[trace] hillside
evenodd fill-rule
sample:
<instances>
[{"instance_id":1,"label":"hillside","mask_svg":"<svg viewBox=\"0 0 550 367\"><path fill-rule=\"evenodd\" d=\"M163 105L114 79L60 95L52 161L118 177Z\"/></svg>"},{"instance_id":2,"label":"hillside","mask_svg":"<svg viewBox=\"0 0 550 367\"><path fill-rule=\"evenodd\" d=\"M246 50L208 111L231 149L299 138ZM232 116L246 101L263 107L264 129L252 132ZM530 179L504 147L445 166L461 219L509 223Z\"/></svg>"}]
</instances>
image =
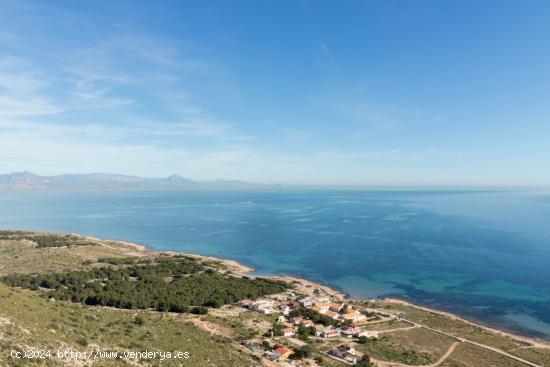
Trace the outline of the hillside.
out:
<instances>
[{"instance_id":1,"label":"hillside","mask_svg":"<svg viewBox=\"0 0 550 367\"><path fill-rule=\"evenodd\" d=\"M502 333L444 314L392 300L365 302L349 300L331 289L305 280L287 277L259 278L245 274L251 270L234 262L195 255L153 252L139 245L67 234L8 231L0 231L0 366L132 366L285 366L291 359L296 366L345 366L355 360L358 366L388 367L393 366L499 367L550 366L550 348L543 343ZM24 359L13 358L14 353L30 352L43 352L42 358ZM162 358L156 353L181 352L179 359ZM73 355L66 358L57 351L72 351ZM338 355L340 349L354 351ZM131 356L132 352L151 353Z\"/></svg>"},{"instance_id":2,"label":"hillside","mask_svg":"<svg viewBox=\"0 0 550 367\"><path fill-rule=\"evenodd\" d=\"M28 171L5 174L0 174L0 190L30 190L53 189L69 189L73 190L80 189L167 189L224 189L246 187L248 188L256 186L247 182L232 180L194 181L178 175L173 175L161 178L147 178L136 176L116 174L93 173L87 174L67 174L47 176L38 175Z\"/></svg>"}]
</instances>

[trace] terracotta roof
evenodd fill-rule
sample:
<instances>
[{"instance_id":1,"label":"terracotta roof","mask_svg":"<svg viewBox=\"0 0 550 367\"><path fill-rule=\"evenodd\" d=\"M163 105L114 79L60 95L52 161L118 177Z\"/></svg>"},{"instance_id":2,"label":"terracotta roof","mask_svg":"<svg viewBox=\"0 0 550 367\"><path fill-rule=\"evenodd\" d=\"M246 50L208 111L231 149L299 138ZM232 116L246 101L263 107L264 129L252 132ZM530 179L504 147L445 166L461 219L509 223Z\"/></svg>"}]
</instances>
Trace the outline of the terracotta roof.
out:
<instances>
[{"instance_id":1,"label":"terracotta roof","mask_svg":"<svg viewBox=\"0 0 550 367\"><path fill-rule=\"evenodd\" d=\"M316 307L325 308L326 308L331 306L331 302L323 302L315 304Z\"/></svg>"},{"instance_id":2,"label":"terracotta roof","mask_svg":"<svg viewBox=\"0 0 550 367\"><path fill-rule=\"evenodd\" d=\"M356 317L361 315L361 313L355 310L352 311L342 315L346 319L352 319Z\"/></svg>"},{"instance_id":3,"label":"terracotta roof","mask_svg":"<svg viewBox=\"0 0 550 367\"><path fill-rule=\"evenodd\" d=\"M279 348L275 350L275 352L282 355L283 354L285 354L291 351L290 349L286 348Z\"/></svg>"}]
</instances>

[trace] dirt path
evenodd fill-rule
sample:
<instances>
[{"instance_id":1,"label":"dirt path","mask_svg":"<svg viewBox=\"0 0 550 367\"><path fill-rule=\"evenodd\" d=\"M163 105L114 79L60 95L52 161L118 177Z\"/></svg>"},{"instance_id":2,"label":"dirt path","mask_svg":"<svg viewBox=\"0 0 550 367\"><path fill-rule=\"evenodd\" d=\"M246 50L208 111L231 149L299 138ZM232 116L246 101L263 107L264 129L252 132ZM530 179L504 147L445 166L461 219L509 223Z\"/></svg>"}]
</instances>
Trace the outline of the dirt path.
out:
<instances>
[{"instance_id":1,"label":"dirt path","mask_svg":"<svg viewBox=\"0 0 550 367\"><path fill-rule=\"evenodd\" d=\"M459 321L477 327L481 328L486 330L500 335L509 337L516 340L528 343L535 347L540 348L550 348L550 344L549 342L529 337L517 335L512 333L497 329L473 322L452 313L439 310L427 307L414 304L398 299L390 298L386 298L385 301L390 303L406 305L407 306L416 308L425 311L445 316L453 320Z\"/></svg>"},{"instance_id":2,"label":"dirt path","mask_svg":"<svg viewBox=\"0 0 550 367\"><path fill-rule=\"evenodd\" d=\"M432 364L426 365L420 365L415 367L437 367L446 360L460 343L461 342L455 341L449 348L444 355L439 358L439 360ZM411 365L401 363L397 362L391 362L380 360L373 358L370 359L375 362L377 367L411 367Z\"/></svg>"},{"instance_id":3,"label":"dirt path","mask_svg":"<svg viewBox=\"0 0 550 367\"><path fill-rule=\"evenodd\" d=\"M415 326L420 327L425 329L451 338L458 342L468 343L475 346L494 352L511 359L532 367L544 367L540 365L529 361L520 357L511 354L501 349L477 342L442 331L401 317L388 311L387 314L393 316L398 320L407 322ZM392 362L379 361L377 361L379 367L404 367L409 365ZM397 303L409 304L404 302L398 301ZM454 319L463 321L462 319L455 317ZM430 310L422 307L416 307L421 309ZM441 313L441 314L449 316L449 314ZM540 345L538 342L534 345ZM472 324L478 326L480 325Z\"/></svg>"},{"instance_id":4,"label":"dirt path","mask_svg":"<svg viewBox=\"0 0 550 367\"><path fill-rule=\"evenodd\" d=\"M438 366L446 360L456 348L456 347L461 343L457 341L455 342L454 342L443 356L435 363L429 366L432 367L436 367Z\"/></svg>"},{"instance_id":5,"label":"dirt path","mask_svg":"<svg viewBox=\"0 0 550 367\"><path fill-rule=\"evenodd\" d=\"M184 321L190 323L194 325L200 329L213 335L217 335L229 338L233 336L231 330L209 321L198 319L200 318L191 318Z\"/></svg>"},{"instance_id":6,"label":"dirt path","mask_svg":"<svg viewBox=\"0 0 550 367\"><path fill-rule=\"evenodd\" d=\"M384 333L390 333L392 332L403 331L417 328L421 327L417 325L412 325L410 326L404 327L392 329L382 330L373 330L375 331L379 334Z\"/></svg>"},{"instance_id":7,"label":"dirt path","mask_svg":"<svg viewBox=\"0 0 550 367\"><path fill-rule=\"evenodd\" d=\"M402 318L400 319L423 328L427 330L447 336L452 338L460 342L468 343L484 349L489 350L504 356L522 363L532 367L544 367L537 364L516 356L502 350L498 348L490 346L453 335L449 333L439 330Z\"/></svg>"}]
</instances>

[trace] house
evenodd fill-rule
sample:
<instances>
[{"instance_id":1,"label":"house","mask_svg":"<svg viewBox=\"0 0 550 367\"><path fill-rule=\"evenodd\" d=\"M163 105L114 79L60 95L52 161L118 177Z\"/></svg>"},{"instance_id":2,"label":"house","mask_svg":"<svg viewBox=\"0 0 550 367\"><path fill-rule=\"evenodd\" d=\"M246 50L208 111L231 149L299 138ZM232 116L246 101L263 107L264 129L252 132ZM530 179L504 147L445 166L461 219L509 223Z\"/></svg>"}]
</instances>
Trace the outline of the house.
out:
<instances>
[{"instance_id":1,"label":"house","mask_svg":"<svg viewBox=\"0 0 550 367\"><path fill-rule=\"evenodd\" d=\"M250 308L253 303L254 302L250 299L245 299L240 301L239 300L238 305L241 307L246 308Z\"/></svg>"},{"instance_id":2,"label":"house","mask_svg":"<svg viewBox=\"0 0 550 367\"><path fill-rule=\"evenodd\" d=\"M341 333L343 336L352 337L352 336L360 333L361 332L361 328L357 327L349 326L341 329Z\"/></svg>"},{"instance_id":3,"label":"house","mask_svg":"<svg viewBox=\"0 0 550 367\"><path fill-rule=\"evenodd\" d=\"M356 363L356 356L355 349L352 347L344 345L341 345L329 351L329 354L338 358L339 358L343 359L352 363Z\"/></svg>"},{"instance_id":4,"label":"house","mask_svg":"<svg viewBox=\"0 0 550 367\"><path fill-rule=\"evenodd\" d=\"M283 328L281 331L283 335L283 336L287 337L291 337L295 335L295 331L294 328L287 327L289 328Z\"/></svg>"},{"instance_id":5,"label":"house","mask_svg":"<svg viewBox=\"0 0 550 367\"><path fill-rule=\"evenodd\" d=\"M270 296L274 299L280 302L283 302L288 300L288 297L284 294L276 294L272 296Z\"/></svg>"},{"instance_id":6,"label":"house","mask_svg":"<svg viewBox=\"0 0 550 367\"><path fill-rule=\"evenodd\" d=\"M251 304L249 308L254 311L266 314L270 314L274 312L273 308L274 302L275 301L265 299L261 299L256 301Z\"/></svg>"},{"instance_id":7,"label":"house","mask_svg":"<svg viewBox=\"0 0 550 367\"><path fill-rule=\"evenodd\" d=\"M324 314L329 311L331 304L330 302L322 302L320 303L316 303L313 307L312 305L311 309L318 312L322 314Z\"/></svg>"},{"instance_id":8,"label":"house","mask_svg":"<svg viewBox=\"0 0 550 367\"><path fill-rule=\"evenodd\" d=\"M299 301L299 304L303 307L309 308L313 306L315 302L315 298L311 297L305 297Z\"/></svg>"},{"instance_id":9,"label":"house","mask_svg":"<svg viewBox=\"0 0 550 367\"><path fill-rule=\"evenodd\" d=\"M367 331L363 331L356 334L357 337L366 337L370 339L376 339L379 337L379 333L377 331L373 331L369 330Z\"/></svg>"},{"instance_id":10,"label":"house","mask_svg":"<svg viewBox=\"0 0 550 367\"><path fill-rule=\"evenodd\" d=\"M283 304L278 307L278 308L280 312L284 315L288 315L289 314L291 309L290 308L287 304Z\"/></svg>"},{"instance_id":11,"label":"house","mask_svg":"<svg viewBox=\"0 0 550 367\"><path fill-rule=\"evenodd\" d=\"M247 340L240 343L250 350L251 354L256 356L260 356L261 352L262 349L260 349L258 344L252 340Z\"/></svg>"},{"instance_id":12,"label":"house","mask_svg":"<svg viewBox=\"0 0 550 367\"><path fill-rule=\"evenodd\" d=\"M300 323L305 327L310 327L314 326L314 325L313 321L309 320L304 320Z\"/></svg>"},{"instance_id":13,"label":"house","mask_svg":"<svg viewBox=\"0 0 550 367\"><path fill-rule=\"evenodd\" d=\"M335 312L339 313L340 312L344 309L345 305L344 303L339 304L337 303L331 303L329 307L329 310Z\"/></svg>"},{"instance_id":14,"label":"house","mask_svg":"<svg viewBox=\"0 0 550 367\"><path fill-rule=\"evenodd\" d=\"M366 316L360 312L356 310L352 310L348 312L343 314L342 317L345 320L349 320L353 322L357 322L366 319Z\"/></svg>"},{"instance_id":15,"label":"house","mask_svg":"<svg viewBox=\"0 0 550 367\"><path fill-rule=\"evenodd\" d=\"M315 335L319 337L327 330L333 329L332 328L332 326L325 326L321 324L315 324L314 327L316 331L315 330Z\"/></svg>"},{"instance_id":16,"label":"house","mask_svg":"<svg viewBox=\"0 0 550 367\"><path fill-rule=\"evenodd\" d=\"M278 357L275 359L278 361L284 361L289 358L292 353L292 350L287 348L281 347L283 348L277 348L274 352Z\"/></svg>"},{"instance_id":17,"label":"house","mask_svg":"<svg viewBox=\"0 0 550 367\"><path fill-rule=\"evenodd\" d=\"M323 314L335 320L339 320L341 316L339 313L331 311L327 311Z\"/></svg>"},{"instance_id":18,"label":"house","mask_svg":"<svg viewBox=\"0 0 550 367\"><path fill-rule=\"evenodd\" d=\"M335 337L339 335L339 331L335 329L326 329L322 331L319 336L323 337L324 338L328 338Z\"/></svg>"},{"instance_id":19,"label":"house","mask_svg":"<svg viewBox=\"0 0 550 367\"><path fill-rule=\"evenodd\" d=\"M277 322L282 323L284 323L286 320L285 316L281 315L279 315L277 319Z\"/></svg>"},{"instance_id":20,"label":"house","mask_svg":"<svg viewBox=\"0 0 550 367\"><path fill-rule=\"evenodd\" d=\"M313 326L315 329L315 335L317 336L321 336L321 334L327 327L321 324L314 324Z\"/></svg>"},{"instance_id":21,"label":"house","mask_svg":"<svg viewBox=\"0 0 550 367\"><path fill-rule=\"evenodd\" d=\"M321 324L315 324L313 325L314 327L317 331L321 331L325 329L326 327L325 325Z\"/></svg>"},{"instance_id":22,"label":"house","mask_svg":"<svg viewBox=\"0 0 550 367\"><path fill-rule=\"evenodd\" d=\"M302 324L301 323L305 320L302 317L298 316L294 317L289 318L289 323L296 325Z\"/></svg>"},{"instance_id":23,"label":"house","mask_svg":"<svg viewBox=\"0 0 550 367\"><path fill-rule=\"evenodd\" d=\"M316 303L321 303L328 302L332 299L328 296L319 296L317 297L316 298Z\"/></svg>"},{"instance_id":24,"label":"house","mask_svg":"<svg viewBox=\"0 0 550 367\"><path fill-rule=\"evenodd\" d=\"M304 298L299 301L300 305L307 308L310 308L315 305L321 303L329 302L330 298L327 296L317 297L313 297L309 296Z\"/></svg>"},{"instance_id":25,"label":"house","mask_svg":"<svg viewBox=\"0 0 550 367\"><path fill-rule=\"evenodd\" d=\"M286 304L291 310L295 310L300 308L300 306L299 302L295 301L289 301Z\"/></svg>"}]
</instances>

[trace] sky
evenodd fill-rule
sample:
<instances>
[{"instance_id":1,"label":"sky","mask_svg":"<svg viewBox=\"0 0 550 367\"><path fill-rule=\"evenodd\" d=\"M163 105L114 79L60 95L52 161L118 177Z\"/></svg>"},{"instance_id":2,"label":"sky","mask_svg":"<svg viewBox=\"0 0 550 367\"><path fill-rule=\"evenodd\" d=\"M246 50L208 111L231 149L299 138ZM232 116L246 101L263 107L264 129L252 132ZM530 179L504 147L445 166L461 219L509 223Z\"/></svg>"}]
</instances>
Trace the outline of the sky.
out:
<instances>
[{"instance_id":1,"label":"sky","mask_svg":"<svg viewBox=\"0 0 550 367\"><path fill-rule=\"evenodd\" d=\"M550 1L433 0L309 1L274 0L220 1L53 1L0 0L0 173L28 170L43 175L99 172L158 177L178 174L195 180L234 179L254 182L317 185L506 185L550 185Z\"/></svg>"}]
</instances>

